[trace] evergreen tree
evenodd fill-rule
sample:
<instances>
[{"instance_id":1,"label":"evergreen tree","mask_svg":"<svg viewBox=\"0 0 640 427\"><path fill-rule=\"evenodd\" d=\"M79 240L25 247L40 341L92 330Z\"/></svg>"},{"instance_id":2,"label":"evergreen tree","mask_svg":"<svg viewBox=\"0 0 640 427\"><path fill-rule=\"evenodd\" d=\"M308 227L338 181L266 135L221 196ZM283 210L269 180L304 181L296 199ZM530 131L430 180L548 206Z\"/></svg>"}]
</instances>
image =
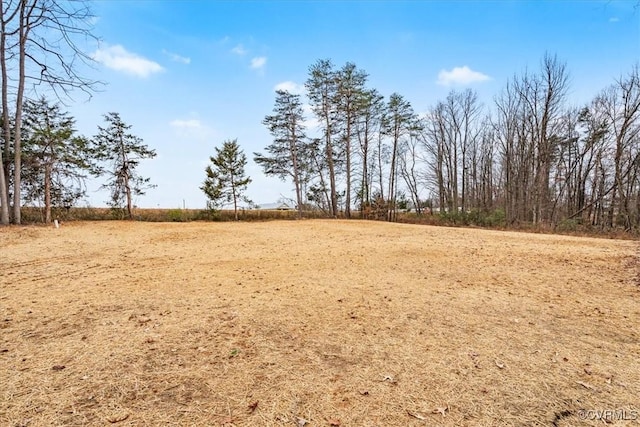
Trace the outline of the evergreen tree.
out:
<instances>
[{"instance_id":1,"label":"evergreen tree","mask_svg":"<svg viewBox=\"0 0 640 427\"><path fill-rule=\"evenodd\" d=\"M398 160L404 136L408 136L409 132L417 128L417 117L410 103L397 93L393 93L390 97L388 102L385 116L383 120L383 131L391 140L391 163L389 175L389 184L388 195L390 206L388 217L388 221L394 221L396 217L396 203L398 190L397 186Z\"/></svg>"},{"instance_id":2,"label":"evergreen tree","mask_svg":"<svg viewBox=\"0 0 640 427\"><path fill-rule=\"evenodd\" d=\"M108 188L111 192L111 199L107 202L113 209L122 209L126 207L126 212L129 219L133 219L133 197L145 194L146 189L156 187L150 183L150 178L141 177L136 170L142 160L156 157L156 152L143 143L142 139L128 132L132 127L122 121L118 113L112 112L104 116L107 126L103 128L98 125L99 133L94 138L94 158L102 164L99 168L100 173L106 174L109 179L101 188Z\"/></svg>"},{"instance_id":3,"label":"evergreen tree","mask_svg":"<svg viewBox=\"0 0 640 427\"><path fill-rule=\"evenodd\" d=\"M305 85L312 110L318 119L322 128L325 160L329 176L330 204L330 212L333 217L337 217L338 213L337 170L337 165L340 161L340 150L336 142L336 134L339 129L338 108L338 76L331 61L327 59L318 61L309 68L309 76Z\"/></svg>"},{"instance_id":4,"label":"evergreen tree","mask_svg":"<svg viewBox=\"0 0 640 427\"><path fill-rule=\"evenodd\" d=\"M234 209L234 217L238 221L238 202L242 200L250 204L250 201L243 194L251 180L250 178L245 176L245 168L247 161L246 156L239 146L236 139L224 141L222 148L215 147L216 155L210 157L211 164L205 170L207 176L203 184L200 188L208 198L210 206L219 206L225 203L233 203Z\"/></svg>"},{"instance_id":5,"label":"evergreen tree","mask_svg":"<svg viewBox=\"0 0 640 427\"><path fill-rule=\"evenodd\" d=\"M254 153L254 161L263 168L264 173L269 176L276 176L283 180L291 177L295 187L298 215L302 217L303 199L303 193L302 189L304 177L304 171L307 167L307 145L305 131L303 124L304 118L303 108L299 96L285 91L277 90L274 111L274 115L266 116L263 123L269 130L274 140L266 149L268 156L260 153Z\"/></svg>"},{"instance_id":6,"label":"evergreen tree","mask_svg":"<svg viewBox=\"0 0 640 427\"><path fill-rule=\"evenodd\" d=\"M351 218L351 209L352 199L351 195L352 185L352 140L354 139L356 124L359 116L362 112L360 108L360 100L365 92L365 85L367 78L367 73L362 70L358 70L355 64L348 62L336 75L338 87L337 92L337 96L338 110L341 123L340 139L345 160L345 176L346 182L345 205L345 217Z\"/></svg>"},{"instance_id":7,"label":"evergreen tree","mask_svg":"<svg viewBox=\"0 0 640 427\"><path fill-rule=\"evenodd\" d=\"M36 101L28 100L24 106L23 136L24 134L23 159L22 199L27 202L40 202L44 204L44 221L49 224L52 220L51 207L69 207L85 195L84 179L91 170L89 145L86 138L75 135L74 119L61 110L59 103L51 105L44 96Z\"/></svg>"}]
</instances>

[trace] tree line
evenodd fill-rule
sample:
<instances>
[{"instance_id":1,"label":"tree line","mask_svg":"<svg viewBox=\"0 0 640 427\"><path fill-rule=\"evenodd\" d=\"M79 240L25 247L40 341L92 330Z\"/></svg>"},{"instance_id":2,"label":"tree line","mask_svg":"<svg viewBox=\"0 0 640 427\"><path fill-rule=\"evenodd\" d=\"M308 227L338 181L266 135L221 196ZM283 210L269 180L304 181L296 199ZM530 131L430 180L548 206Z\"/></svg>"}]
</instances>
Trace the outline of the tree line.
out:
<instances>
[{"instance_id":1,"label":"tree line","mask_svg":"<svg viewBox=\"0 0 640 427\"><path fill-rule=\"evenodd\" d=\"M488 105L483 105L473 89L452 90L445 99L437 102L423 114L417 114L408 100L396 92L386 97L367 85L368 74L350 62L338 68L329 60L319 60L310 67L304 95L277 90L273 112L263 122L274 139L262 153L254 153L254 159L267 175L292 181L299 213L311 206L323 210L330 216L352 217L356 208L360 217L394 220L399 209L410 207L419 215L426 210L444 215L497 215L509 225L524 223L555 225L565 220L606 228L622 227L628 230L640 228L640 73L637 65L596 94L587 105L573 106L568 100L569 76L566 64L553 55L545 54L537 70L514 75ZM308 127L309 118L305 116L306 101L318 126Z\"/></svg>"},{"instance_id":2,"label":"tree line","mask_svg":"<svg viewBox=\"0 0 640 427\"><path fill-rule=\"evenodd\" d=\"M136 169L141 159L154 157L156 153L127 131L131 128L115 113L105 114L106 128L98 127L99 132L94 138L88 138L78 135L74 127L74 119L56 102L52 102L43 96L28 99L27 94L49 93L58 99L68 97L73 91L83 91L89 94L101 83L83 77L80 72L82 65L93 61L81 48L79 44L95 38L92 32L93 15L88 1L80 0L0 0L0 200L0 224L21 223L21 209L24 203L38 202L44 206L44 221L51 222L51 206L70 207L86 194L85 179L89 176L107 176L107 181L102 188L110 189L111 197L107 204L115 208L126 209L127 216L132 217L132 199L150 186L149 179L138 176Z\"/></svg>"},{"instance_id":3,"label":"tree line","mask_svg":"<svg viewBox=\"0 0 640 427\"><path fill-rule=\"evenodd\" d=\"M90 138L78 134L75 128L75 121L60 105L42 97L35 100L26 100L23 106L23 117L21 129L21 167L20 186L16 188L15 168L10 168L4 191L12 198L18 188L21 205L35 204L43 207L43 221L49 224L52 220L52 208L71 207L86 196L86 178L104 177L105 181L100 188L108 190L110 194L107 204L124 217L133 218L133 201L136 196L143 195L147 189L153 187L149 178L142 177L136 170L141 160L155 157L155 151L151 149L138 137L130 133L131 126L125 123L118 113L112 112L104 115L105 126L98 126L98 133Z\"/></svg>"}]
</instances>

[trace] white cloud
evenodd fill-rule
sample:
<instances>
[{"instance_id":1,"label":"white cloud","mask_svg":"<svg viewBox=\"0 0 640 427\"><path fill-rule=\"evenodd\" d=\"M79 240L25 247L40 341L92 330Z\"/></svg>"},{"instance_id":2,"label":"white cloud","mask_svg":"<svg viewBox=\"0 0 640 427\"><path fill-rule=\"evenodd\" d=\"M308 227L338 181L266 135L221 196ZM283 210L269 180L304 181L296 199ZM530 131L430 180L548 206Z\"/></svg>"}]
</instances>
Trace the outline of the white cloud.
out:
<instances>
[{"instance_id":1,"label":"white cloud","mask_svg":"<svg viewBox=\"0 0 640 427\"><path fill-rule=\"evenodd\" d=\"M449 71L443 69L439 72L438 77L437 84L445 86L456 85L466 85L490 80L490 77L480 72L473 71L467 65L460 67L455 67Z\"/></svg>"},{"instance_id":2,"label":"white cloud","mask_svg":"<svg viewBox=\"0 0 640 427\"><path fill-rule=\"evenodd\" d=\"M94 52L92 56L94 60L111 69L140 77L145 78L154 73L160 72L164 70L162 66L155 62L133 53L129 52L121 45L115 45L113 46L105 45Z\"/></svg>"},{"instance_id":3,"label":"white cloud","mask_svg":"<svg viewBox=\"0 0 640 427\"><path fill-rule=\"evenodd\" d=\"M261 56L263 57L254 57L251 61L251 65L249 66L253 69L257 69L258 70L262 69L265 65L267 61L267 57Z\"/></svg>"},{"instance_id":4,"label":"white cloud","mask_svg":"<svg viewBox=\"0 0 640 427\"><path fill-rule=\"evenodd\" d=\"M242 44L237 44L233 49L232 47L231 52L237 55L242 56L248 53L248 51L244 48Z\"/></svg>"},{"instance_id":5,"label":"white cloud","mask_svg":"<svg viewBox=\"0 0 640 427\"><path fill-rule=\"evenodd\" d=\"M197 119L189 119L187 120L177 119L170 122L170 126L177 128L189 129L200 128L202 127L202 123Z\"/></svg>"},{"instance_id":6,"label":"white cloud","mask_svg":"<svg viewBox=\"0 0 640 427\"><path fill-rule=\"evenodd\" d=\"M279 83L274 87L274 91L281 90L286 91L292 94L302 94L304 91L304 86L296 83L292 81L286 81Z\"/></svg>"},{"instance_id":7,"label":"white cloud","mask_svg":"<svg viewBox=\"0 0 640 427\"><path fill-rule=\"evenodd\" d=\"M182 56L175 53L173 53L163 49L162 53L169 57L172 61L177 62L179 62L185 64L190 64L191 60L191 58Z\"/></svg>"},{"instance_id":8,"label":"white cloud","mask_svg":"<svg viewBox=\"0 0 640 427\"><path fill-rule=\"evenodd\" d=\"M207 139L213 135L213 130L204 124L198 119L193 118L191 119L176 119L169 122L169 125L174 129L176 136L192 139L203 140Z\"/></svg>"}]
</instances>

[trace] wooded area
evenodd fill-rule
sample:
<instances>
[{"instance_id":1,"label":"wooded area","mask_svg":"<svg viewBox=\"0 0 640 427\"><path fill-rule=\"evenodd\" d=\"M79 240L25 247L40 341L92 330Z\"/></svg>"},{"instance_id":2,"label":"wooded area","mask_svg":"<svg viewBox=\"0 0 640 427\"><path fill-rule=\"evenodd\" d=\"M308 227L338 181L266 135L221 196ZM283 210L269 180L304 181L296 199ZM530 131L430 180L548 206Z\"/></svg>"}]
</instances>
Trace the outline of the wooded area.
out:
<instances>
[{"instance_id":1,"label":"wooded area","mask_svg":"<svg viewBox=\"0 0 640 427\"><path fill-rule=\"evenodd\" d=\"M367 74L350 62L338 69L328 60L321 60L311 66L305 87L313 114L319 125L317 135L310 137L316 130L300 126L305 122L302 95L278 90L273 114L264 120L275 140L266 149L267 154L256 153L255 158L266 174L293 180L299 208L313 204L331 216L352 217L352 207L358 207L363 217L394 220L397 210L410 208L420 215L426 211L454 217L469 215L494 217L506 225L520 224L551 225L569 221L608 229L621 227L628 231L640 226L640 73L637 65L596 94L588 105L573 106L568 98L570 76L566 64L552 54L542 57L539 69L515 75L489 105L480 103L476 92L470 89L452 91L423 114L418 114L402 95L395 93L385 99L378 91L367 86Z\"/></svg>"}]
</instances>

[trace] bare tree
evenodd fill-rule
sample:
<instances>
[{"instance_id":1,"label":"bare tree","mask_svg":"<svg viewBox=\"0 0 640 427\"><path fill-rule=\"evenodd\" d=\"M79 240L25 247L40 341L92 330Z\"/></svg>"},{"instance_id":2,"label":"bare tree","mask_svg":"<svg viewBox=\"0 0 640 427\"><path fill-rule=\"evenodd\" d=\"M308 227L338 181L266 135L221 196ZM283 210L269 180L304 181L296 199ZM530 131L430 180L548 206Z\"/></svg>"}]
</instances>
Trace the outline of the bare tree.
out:
<instances>
[{"instance_id":1,"label":"bare tree","mask_svg":"<svg viewBox=\"0 0 640 427\"><path fill-rule=\"evenodd\" d=\"M417 133L413 133L409 137L399 158L399 166L400 172L408 191L412 202L418 215L422 213L420 193L423 187L422 179L420 171L421 171L422 158L419 150L420 148L419 141Z\"/></svg>"},{"instance_id":2,"label":"bare tree","mask_svg":"<svg viewBox=\"0 0 640 427\"><path fill-rule=\"evenodd\" d=\"M610 226L614 225L616 213L619 218L619 223L627 229L631 229L631 213L630 200L633 189L633 177L637 175L640 126L640 74L638 65L636 65L628 76L619 78L616 83L602 92L598 99L601 107L610 126L610 134L613 139L614 165L614 182L611 192L611 201L608 216L608 221Z\"/></svg>"}]
</instances>

